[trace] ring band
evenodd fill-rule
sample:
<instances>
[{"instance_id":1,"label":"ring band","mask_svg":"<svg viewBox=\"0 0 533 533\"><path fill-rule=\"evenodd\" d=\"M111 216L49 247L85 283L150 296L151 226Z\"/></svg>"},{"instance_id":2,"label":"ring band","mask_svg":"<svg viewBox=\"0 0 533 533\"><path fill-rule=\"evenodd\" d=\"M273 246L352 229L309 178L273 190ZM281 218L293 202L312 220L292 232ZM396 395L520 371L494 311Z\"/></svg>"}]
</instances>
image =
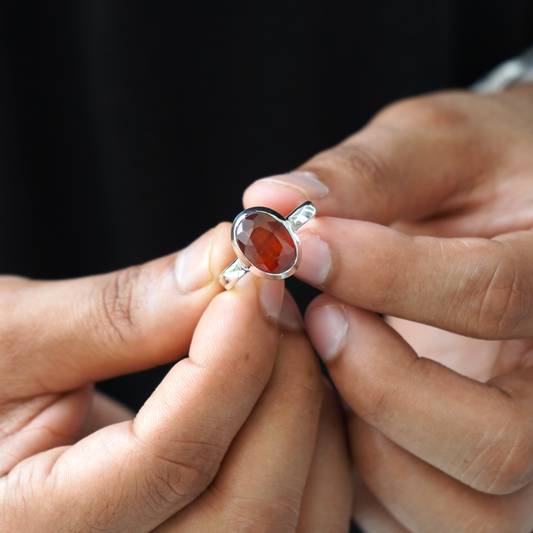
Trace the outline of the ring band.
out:
<instances>
[{"instance_id":1,"label":"ring band","mask_svg":"<svg viewBox=\"0 0 533 533\"><path fill-rule=\"evenodd\" d=\"M235 218L231 230L231 241L237 257L220 275L219 280L223 287L229 290L241 278L249 272L263 278L275 280L284 279L292 275L299 266L301 259L301 247L297 232L299 228L317 214L317 210L311 202L305 202L285 218L275 211L265 207L255 207L244 210Z\"/></svg>"}]
</instances>

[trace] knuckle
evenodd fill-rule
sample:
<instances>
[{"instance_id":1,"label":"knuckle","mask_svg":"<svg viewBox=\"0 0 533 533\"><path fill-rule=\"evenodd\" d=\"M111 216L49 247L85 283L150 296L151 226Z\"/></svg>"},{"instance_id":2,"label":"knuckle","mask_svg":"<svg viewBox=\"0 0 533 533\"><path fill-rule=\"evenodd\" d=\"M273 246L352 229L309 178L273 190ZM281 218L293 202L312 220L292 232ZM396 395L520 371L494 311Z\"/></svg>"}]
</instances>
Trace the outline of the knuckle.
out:
<instances>
[{"instance_id":1,"label":"knuckle","mask_svg":"<svg viewBox=\"0 0 533 533\"><path fill-rule=\"evenodd\" d=\"M397 126L406 125L411 128L422 128L426 134L432 130L440 130L444 128L463 128L470 119L468 109L472 96L466 92L456 91L447 91L429 95L403 99L388 106L378 113L374 119L377 124L384 122L394 122Z\"/></svg>"},{"instance_id":2,"label":"knuckle","mask_svg":"<svg viewBox=\"0 0 533 533\"><path fill-rule=\"evenodd\" d=\"M389 426L397 423L398 406L396 389L384 383L374 383L371 387L365 387L364 396L360 398L361 403L355 408L357 415L369 425L373 427L378 428L382 431L386 431ZM420 378L420 382L428 382L432 379L431 375L433 371L431 361L421 357L417 357L410 362L409 373L413 379Z\"/></svg>"},{"instance_id":3,"label":"knuckle","mask_svg":"<svg viewBox=\"0 0 533 533\"><path fill-rule=\"evenodd\" d=\"M502 448L496 456L496 465L492 466L492 471L495 472L494 479L487 488L486 492L492 494L509 494L521 488L531 481L532 477L531 448L530 444L521 442L519 435L516 435L514 439L507 440L502 447Z\"/></svg>"},{"instance_id":4,"label":"knuckle","mask_svg":"<svg viewBox=\"0 0 533 533\"><path fill-rule=\"evenodd\" d=\"M362 180L365 186L365 190L377 194L384 195L390 185L392 175L385 166L385 163L367 146L358 143L356 144L343 144L336 147L329 151L326 156L329 160L329 166L336 168L344 174L355 175L359 176Z\"/></svg>"},{"instance_id":5,"label":"knuckle","mask_svg":"<svg viewBox=\"0 0 533 533\"><path fill-rule=\"evenodd\" d=\"M509 338L518 334L528 333L532 307L532 287L527 275L524 275L512 257L506 254L505 249L494 255L490 263L484 258L473 269L469 276L465 293L467 297L463 299L464 311L456 316L461 320L463 315L467 318L466 322L468 330L478 337L492 339Z\"/></svg>"},{"instance_id":6,"label":"knuckle","mask_svg":"<svg viewBox=\"0 0 533 533\"><path fill-rule=\"evenodd\" d=\"M308 168L314 170L320 175L325 176L327 182L342 184L342 194L358 198L362 195L369 199L368 206L374 205L377 201L381 205L395 205L397 201L399 180L396 172L388 165L385 157L379 154L367 143L360 141L355 137L346 142L319 154L307 163ZM343 212L339 211L336 216L343 216ZM385 208L383 212L389 212ZM374 216L369 212L369 216Z\"/></svg>"},{"instance_id":7,"label":"knuckle","mask_svg":"<svg viewBox=\"0 0 533 533\"><path fill-rule=\"evenodd\" d=\"M194 460L179 462L162 458L158 458L163 467L155 468L145 475L140 485L140 495L144 503L156 516L163 512L182 507L202 493L212 480L218 468L210 468L204 464L200 465Z\"/></svg>"},{"instance_id":8,"label":"knuckle","mask_svg":"<svg viewBox=\"0 0 533 533\"><path fill-rule=\"evenodd\" d=\"M350 183L355 187L364 186L366 193L384 194L388 189L391 176L390 170L382 159L367 145L353 139L320 153L308 162L309 168L315 168L322 173L326 173L338 177L343 178L346 183ZM358 181L354 181L353 176L357 177Z\"/></svg>"},{"instance_id":9,"label":"knuckle","mask_svg":"<svg viewBox=\"0 0 533 533\"><path fill-rule=\"evenodd\" d=\"M459 479L474 489L488 494L501 495L512 493L529 483L533 477L533 446L530 438L523 430L523 422L516 411L508 417L504 422L497 425L482 440L477 446L478 450L474 454L474 460L464 462L468 465Z\"/></svg>"},{"instance_id":10,"label":"knuckle","mask_svg":"<svg viewBox=\"0 0 533 533\"><path fill-rule=\"evenodd\" d=\"M174 510L181 507L199 495L207 486L212 478L196 466L183 463L178 465L174 463L173 467L159 470L145 474L144 478L138 483L144 513L152 513L157 516L164 512Z\"/></svg>"},{"instance_id":11,"label":"knuckle","mask_svg":"<svg viewBox=\"0 0 533 533\"><path fill-rule=\"evenodd\" d=\"M96 293L97 303L94 307L96 315L96 327L111 336L126 342L137 329L136 316L139 301L138 292L140 284L139 279L141 275L141 267L130 267L130 268L109 274Z\"/></svg>"},{"instance_id":12,"label":"knuckle","mask_svg":"<svg viewBox=\"0 0 533 533\"><path fill-rule=\"evenodd\" d=\"M103 496L96 497L91 501L89 506L85 513L76 520L76 524L70 524L65 527L64 531L96 531L110 533L118 533L130 529L131 525L131 519L128 512L127 493L118 485L112 502Z\"/></svg>"},{"instance_id":13,"label":"knuckle","mask_svg":"<svg viewBox=\"0 0 533 533\"><path fill-rule=\"evenodd\" d=\"M230 517L228 531L242 533L268 533L275 531L278 533L294 533L297 527L298 521L300 502L300 496L296 500L289 498L283 501L279 500L273 501L269 501L263 498L235 498L231 501L226 503L225 507Z\"/></svg>"},{"instance_id":14,"label":"knuckle","mask_svg":"<svg viewBox=\"0 0 533 533\"><path fill-rule=\"evenodd\" d=\"M139 495L146 512L153 512L157 516L163 511L179 508L195 498L204 491L214 478L218 470L225 451L224 447L218 443L190 441L159 442L156 448L151 444L147 443L133 430L144 465L142 476L137 483Z\"/></svg>"}]
</instances>

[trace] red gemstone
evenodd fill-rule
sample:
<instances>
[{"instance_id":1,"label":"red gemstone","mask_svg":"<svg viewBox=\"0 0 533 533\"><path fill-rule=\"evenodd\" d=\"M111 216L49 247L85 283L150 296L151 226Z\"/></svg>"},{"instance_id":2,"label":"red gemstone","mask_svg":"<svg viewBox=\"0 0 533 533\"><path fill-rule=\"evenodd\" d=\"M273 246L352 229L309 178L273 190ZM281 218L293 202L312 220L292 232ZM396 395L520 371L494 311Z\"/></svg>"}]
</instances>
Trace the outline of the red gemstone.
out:
<instances>
[{"instance_id":1,"label":"red gemstone","mask_svg":"<svg viewBox=\"0 0 533 533\"><path fill-rule=\"evenodd\" d=\"M236 239L240 249L252 265L265 272L272 273L279 273L285 271L294 263L296 251L294 243L287 229L273 217L266 213L256 213L245 216L236 227Z\"/></svg>"}]
</instances>

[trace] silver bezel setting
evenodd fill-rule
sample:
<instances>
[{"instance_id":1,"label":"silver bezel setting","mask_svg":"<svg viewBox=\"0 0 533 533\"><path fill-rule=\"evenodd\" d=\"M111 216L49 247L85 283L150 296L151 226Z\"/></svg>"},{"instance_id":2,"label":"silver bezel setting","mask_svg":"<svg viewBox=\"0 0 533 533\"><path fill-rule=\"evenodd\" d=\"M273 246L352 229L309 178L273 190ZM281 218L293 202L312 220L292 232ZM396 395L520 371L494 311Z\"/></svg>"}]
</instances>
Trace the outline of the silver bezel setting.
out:
<instances>
[{"instance_id":1,"label":"silver bezel setting","mask_svg":"<svg viewBox=\"0 0 533 533\"><path fill-rule=\"evenodd\" d=\"M301 244L297 234L297 230L317 214L317 209L311 202L307 201L302 204L285 218L274 210L266 207L255 207L244 210L234 219L231 230L231 239L232 245L237 257L219 276L219 280L222 286L227 290L231 289L237 281L249 272L261 278L273 280L281 280L290 277L297 269L301 260ZM241 250L237 243L236 230L242 219L251 214L263 213L268 215L283 225L292 239L295 246L295 257L293 262L288 268L281 272L275 273L271 273L265 272L254 266L246 257Z\"/></svg>"},{"instance_id":2,"label":"silver bezel setting","mask_svg":"<svg viewBox=\"0 0 533 533\"><path fill-rule=\"evenodd\" d=\"M237 256L249 271L257 276L265 279L276 280L285 279L293 274L297 269L301 260L300 241L292 222L273 210L265 207L253 207L243 211L234 219L231 230L231 240L233 248ZM248 260L241 250L237 242L236 231L241 221L248 216L254 214L263 213L270 216L284 226L288 232L295 246L295 256L294 260L288 268L281 272L275 273L269 273L259 269Z\"/></svg>"}]
</instances>

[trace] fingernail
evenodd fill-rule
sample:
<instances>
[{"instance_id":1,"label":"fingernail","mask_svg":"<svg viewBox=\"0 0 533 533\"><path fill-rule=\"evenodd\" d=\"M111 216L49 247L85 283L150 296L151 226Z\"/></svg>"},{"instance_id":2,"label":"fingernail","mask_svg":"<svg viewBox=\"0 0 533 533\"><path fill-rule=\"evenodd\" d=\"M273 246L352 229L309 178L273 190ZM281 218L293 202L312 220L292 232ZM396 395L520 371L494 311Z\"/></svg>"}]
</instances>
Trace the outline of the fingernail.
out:
<instances>
[{"instance_id":1,"label":"fingernail","mask_svg":"<svg viewBox=\"0 0 533 533\"><path fill-rule=\"evenodd\" d=\"M209 284L213 278L210 268L210 253L213 237L213 229L199 238L186 248L179 253L175 266L175 270L176 280L179 290L184 293L193 292Z\"/></svg>"},{"instance_id":2,"label":"fingernail","mask_svg":"<svg viewBox=\"0 0 533 533\"><path fill-rule=\"evenodd\" d=\"M279 320L279 324L286 329L293 330L291 331L299 332L304 330L304 324L300 312L296 303L288 291L285 289Z\"/></svg>"},{"instance_id":3,"label":"fingernail","mask_svg":"<svg viewBox=\"0 0 533 533\"><path fill-rule=\"evenodd\" d=\"M307 332L315 348L321 357L326 363L338 354L344 342L348 328L348 324L345 310L343 306L334 305L315 308L307 315L306 320Z\"/></svg>"},{"instance_id":4,"label":"fingernail","mask_svg":"<svg viewBox=\"0 0 533 533\"><path fill-rule=\"evenodd\" d=\"M306 231L300 235L301 247L301 262L297 272L298 277L304 281L316 286L321 286L325 281L329 273L331 265L331 255L328 244L322 240L319 236L311 231Z\"/></svg>"},{"instance_id":5,"label":"fingernail","mask_svg":"<svg viewBox=\"0 0 533 533\"><path fill-rule=\"evenodd\" d=\"M290 173L272 176L267 178L263 178L263 180L294 189L298 190L302 194L309 200L316 200L324 197L330 192L326 185L322 183L316 175L310 172L304 171L296 171Z\"/></svg>"},{"instance_id":6,"label":"fingernail","mask_svg":"<svg viewBox=\"0 0 533 533\"><path fill-rule=\"evenodd\" d=\"M279 281L260 279L258 280L259 286L259 297L260 303L264 310L268 318L271 318L275 320L279 320L283 300L284 290L284 282Z\"/></svg>"}]
</instances>

